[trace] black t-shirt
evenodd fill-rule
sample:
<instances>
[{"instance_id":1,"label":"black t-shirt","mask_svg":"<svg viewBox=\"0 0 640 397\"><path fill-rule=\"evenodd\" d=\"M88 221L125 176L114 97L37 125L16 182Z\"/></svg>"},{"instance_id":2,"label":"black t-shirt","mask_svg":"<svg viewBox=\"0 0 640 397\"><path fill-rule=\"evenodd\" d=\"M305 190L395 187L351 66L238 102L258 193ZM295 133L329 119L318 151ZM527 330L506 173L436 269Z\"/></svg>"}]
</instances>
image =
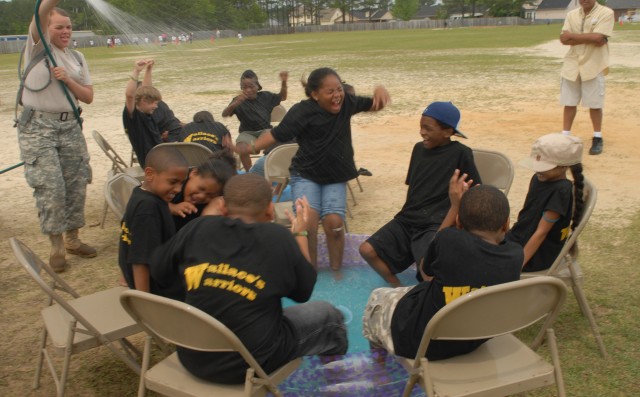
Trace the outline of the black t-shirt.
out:
<instances>
[{"instance_id":1,"label":"black t-shirt","mask_svg":"<svg viewBox=\"0 0 640 397\"><path fill-rule=\"evenodd\" d=\"M202 122L192 122L185 125L182 129L179 139L183 142L193 142L201 144L214 151L223 150L222 141L223 137L230 134L229 130L221 123L215 122L204 121Z\"/></svg>"},{"instance_id":2,"label":"black t-shirt","mask_svg":"<svg viewBox=\"0 0 640 397\"><path fill-rule=\"evenodd\" d=\"M245 100L238 106L234 109L232 114L235 114L240 122L239 132L248 131L258 131L271 128L271 113L274 107L280 104L281 100L280 95L269 92L259 91L255 100ZM231 103L237 98L235 96Z\"/></svg>"},{"instance_id":3,"label":"black t-shirt","mask_svg":"<svg viewBox=\"0 0 640 397\"><path fill-rule=\"evenodd\" d=\"M179 136L182 126L181 122L174 114L174 113L165 102L161 100L162 101L158 101L158 107L152 112L152 117L158 127L160 133L167 131L169 132L169 142L175 142L179 141Z\"/></svg>"},{"instance_id":4,"label":"black t-shirt","mask_svg":"<svg viewBox=\"0 0 640 397\"><path fill-rule=\"evenodd\" d=\"M560 218L554 224L539 248L525 266L522 271L537 271L549 268L558 256L570 232L570 226L573 204L573 187L572 182L566 179L547 182L540 182L535 174L533 175L523 207L518 216L517 220L507 235L508 239L517 243L524 247L536 230L541 219L544 211L550 210L559 214Z\"/></svg>"},{"instance_id":5,"label":"black t-shirt","mask_svg":"<svg viewBox=\"0 0 640 397\"><path fill-rule=\"evenodd\" d=\"M357 113L370 110L373 103L372 98L355 96L346 94L344 98L344 102L339 114L333 114L323 109L314 101L310 99L304 100L292 106L283 119L272 131L274 138L280 142L286 142L295 139L300 146L292 161L292 169L298 172L301 176L319 184L326 184L346 182L359 176L355 167L350 122L352 116Z\"/></svg>"},{"instance_id":6,"label":"black t-shirt","mask_svg":"<svg viewBox=\"0 0 640 397\"><path fill-rule=\"evenodd\" d=\"M123 123L125 131L131 143L133 149L138 159L140 166L144 168L146 156L153 147L162 142L158 128L152 116L141 112L135 107L130 118L126 105L123 112Z\"/></svg>"},{"instance_id":7,"label":"black t-shirt","mask_svg":"<svg viewBox=\"0 0 640 397\"><path fill-rule=\"evenodd\" d=\"M171 283L175 277L180 277L186 285L186 303L198 308L218 319L233 331L267 372L273 371L295 357L296 346L293 327L283 315L281 297L288 297L297 302L304 302L310 298L317 276L312 266L304 257L290 232L280 225L269 223L246 224L239 220L215 216L203 216L189 223L156 253L152 274L162 286L164 282ZM237 353L221 353L199 352L178 347L180 362L194 375L207 380L224 383L243 383L247 366Z\"/></svg>"},{"instance_id":8,"label":"black t-shirt","mask_svg":"<svg viewBox=\"0 0 640 397\"><path fill-rule=\"evenodd\" d=\"M119 245L119 265L129 287L135 289L132 264L143 264L152 266L152 258L154 251L175 234L175 227L167 203L152 193L136 187L133 191L128 203L121 225L121 233ZM184 296L182 285L178 283L169 284L160 288L151 276L150 283L150 292L159 295L181 300Z\"/></svg>"},{"instance_id":9,"label":"black t-shirt","mask_svg":"<svg viewBox=\"0 0 640 397\"><path fill-rule=\"evenodd\" d=\"M520 246L512 242L504 241L500 245L491 244L466 231L453 228L448 228L439 232L430 245L425 256L423 269L426 274L434 277L432 281L422 282L408 292L398 303L392 316L391 329L395 354L414 359L427 324L436 312L455 299L471 291L479 288L519 280L524 253ZM485 340L471 341L432 341L425 356L431 360L442 359L471 352Z\"/></svg>"},{"instance_id":10,"label":"black t-shirt","mask_svg":"<svg viewBox=\"0 0 640 397\"><path fill-rule=\"evenodd\" d=\"M404 206L395 218L411 226L424 228L429 225L440 224L448 212L450 205L448 191L450 179L456 169L469 175L469 179L473 179L474 184L481 184L481 179L474 162L472 150L458 141L452 141L451 143L431 149L427 149L422 142L417 143L413 149L406 179L408 187L407 196Z\"/></svg>"}]
</instances>

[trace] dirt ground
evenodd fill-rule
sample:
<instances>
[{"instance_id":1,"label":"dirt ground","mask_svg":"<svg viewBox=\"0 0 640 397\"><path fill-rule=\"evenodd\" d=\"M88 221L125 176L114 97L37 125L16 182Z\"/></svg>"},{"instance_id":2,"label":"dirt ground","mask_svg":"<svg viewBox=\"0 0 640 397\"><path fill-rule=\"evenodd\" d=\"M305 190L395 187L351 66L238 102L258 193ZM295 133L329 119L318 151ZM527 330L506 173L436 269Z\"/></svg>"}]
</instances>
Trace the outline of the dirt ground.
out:
<instances>
[{"instance_id":1,"label":"dirt ground","mask_svg":"<svg viewBox=\"0 0 640 397\"><path fill-rule=\"evenodd\" d=\"M353 119L354 143L357 166L369 169L374 175L360 177L363 193L352 183L358 204L351 202L353 217L349 221L350 232L371 234L390 219L402 206L407 191L403 184L412 147L419 139L418 129L419 115L427 103L423 98L445 100L416 93L412 81L396 82L387 86L394 101L389 108L375 115L358 115ZM604 127L605 147L602 156L584 156L585 175L594 182L599 191L598 201L592 221L614 227L624 223L626 215L639 208L640 185L629 175L640 168L640 152L636 146L640 123L637 89L640 73L615 75L615 67L638 70L640 66L640 43L615 43L611 43L612 73L608 79ZM40 306L42 296L35 292L22 296L32 285L15 263L5 240L16 235L45 259L48 253L48 241L40 233L32 192L25 182L23 170L19 168L0 175L0 298L5 302L19 296L11 311L2 313L2 329L12 329L11 337L0 342L0 392L5 387L14 396L20 389L27 393L34 361L35 332L21 333L7 320L15 316L25 324L39 323L39 319L24 316L38 316L29 306ZM561 130L562 108L557 104L558 76L537 76L527 82L484 78L487 92L496 97L457 102L463 111L460 129L470 136L464 143L471 147L497 150L508 155L515 164L528 155L530 146L537 136ZM130 146L122 131L121 118L123 85L96 94L96 99L87 113L85 129L95 181L89 187L86 208L87 225L81 235L98 249L98 258L90 260L69 257L71 268L65 275L75 278L80 290L99 283L107 286L115 284L117 272L117 219L109 213L104 230L98 226L104 206L102 189L110 162L91 138L90 131L97 128L123 157L129 157ZM0 148L0 169L19 162L19 151L15 133L12 127L14 86L3 84L0 88L0 117L3 121L4 144ZM516 166L515 178L509 197L514 218L522 204L530 176L528 171ZM193 110L187 106L192 94L173 91L167 101L181 119L188 120ZM546 56L559 67L565 49L555 41L529 50L524 53ZM585 139L585 152L590 145L591 127L587 110L579 109L573 133ZM208 105L221 110L230 98L226 97ZM197 77L187 76L184 85L198 85ZM49 374L45 378L48 385L38 396L52 392ZM114 271L106 275L98 274L98 267L109 267ZM235 119L227 123L231 131L237 130ZM507 97L514 93L516 100L500 100L499 95ZM295 104L295 95L286 104ZM538 92L545 93L546 98L539 98ZM633 83L627 88L624 78Z\"/></svg>"}]
</instances>

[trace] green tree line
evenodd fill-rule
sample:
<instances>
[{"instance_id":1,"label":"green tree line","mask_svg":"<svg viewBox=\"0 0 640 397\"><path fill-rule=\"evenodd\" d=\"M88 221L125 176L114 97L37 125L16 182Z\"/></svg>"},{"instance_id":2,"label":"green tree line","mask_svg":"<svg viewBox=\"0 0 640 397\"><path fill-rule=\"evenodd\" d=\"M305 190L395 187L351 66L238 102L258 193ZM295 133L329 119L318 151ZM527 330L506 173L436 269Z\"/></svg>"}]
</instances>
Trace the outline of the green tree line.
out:
<instances>
[{"instance_id":1,"label":"green tree line","mask_svg":"<svg viewBox=\"0 0 640 397\"><path fill-rule=\"evenodd\" d=\"M320 24L321 10L328 8L337 8L341 10L343 23L352 22L351 13L356 10L374 11L378 9L391 10L395 18L403 20L410 20L422 5L430 5L435 0L242 0L187 0L180 2L173 0L107 0L108 3L129 14L149 22L178 28L188 25L190 30L240 29L255 28L267 26L290 26L292 16L299 18L306 17L313 24ZM473 14L478 11L487 16L499 17L520 15L522 4L527 0L445 0L438 17L445 18L452 13ZM26 33L35 8L35 0L0 1L0 35L22 34ZM85 0L61 0L59 5L70 13L75 30L91 30L106 33L118 33L114 26L106 26L102 19L97 17L94 11Z\"/></svg>"}]
</instances>

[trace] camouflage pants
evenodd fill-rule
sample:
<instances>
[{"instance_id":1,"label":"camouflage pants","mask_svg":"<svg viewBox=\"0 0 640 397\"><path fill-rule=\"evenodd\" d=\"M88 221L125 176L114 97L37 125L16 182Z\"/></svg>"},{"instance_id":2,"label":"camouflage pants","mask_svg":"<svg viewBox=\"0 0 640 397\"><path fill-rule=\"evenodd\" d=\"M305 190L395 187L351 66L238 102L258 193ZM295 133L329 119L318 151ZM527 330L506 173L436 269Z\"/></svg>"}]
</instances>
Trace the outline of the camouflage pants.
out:
<instances>
[{"instance_id":1,"label":"camouflage pants","mask_svg":"<svg viewBox=\"0 0 640 397\"><path fill-rule=\"evenodd\" d=\"M86 142L78 122L72 117L66 121L35 118L28 120L22 120L18 127L18 137L21 153L21 158L25 163L25 177L29 186L33 188L42 232L46 234L58 234L84 226L84 209L86 197L86 187L92 176Z\"/></svg>"},{"instance_id":2,"label":"camouflage pants","mask_svg":"<svg viewBox=\"0 0 640 397\"><path fill-rule=\"evenodd\" d=\"M410 290L415 286L391 288L378 288L372 291L364 311L363 320L363 333L364 337L374 344L382 347L390 353L394 354L394 347L391 332L391 322L394 310L401 298Z\"/></svg>"}]
</instances>

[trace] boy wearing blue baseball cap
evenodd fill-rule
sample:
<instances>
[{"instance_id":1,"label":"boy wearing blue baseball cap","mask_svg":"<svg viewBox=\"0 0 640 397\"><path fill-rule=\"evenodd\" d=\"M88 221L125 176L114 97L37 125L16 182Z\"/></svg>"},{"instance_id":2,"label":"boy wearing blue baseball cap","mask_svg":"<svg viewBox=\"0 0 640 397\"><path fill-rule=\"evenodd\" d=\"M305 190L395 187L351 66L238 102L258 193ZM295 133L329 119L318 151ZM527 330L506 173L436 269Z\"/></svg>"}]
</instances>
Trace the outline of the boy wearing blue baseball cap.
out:
<instances>
[{"instance_id":1,"label":"boy wearing blue baseball cap","mask_svg":"<svg viewBox=\"0 0 640 397\"><path fill-rule=\"evenodd\" d=\"M433 102L423 112L420 121L420 134L423 140L414 146L405 183L408 185L407 197L404 205L399 213L360 246L360 254L377 273L393 286L399 286L400 282L396 275L407 269L412 263L420 263L428 246L446 215L450 206L448 193L449 181L456 169L467 176L475 184L482 183L475 165L471 149L459 142L450 140L452 135L467 138L458 128L460 120L460 111L450 102ZM417 278L422 279L419 273Z\"/></svg>"}]
</instances>

